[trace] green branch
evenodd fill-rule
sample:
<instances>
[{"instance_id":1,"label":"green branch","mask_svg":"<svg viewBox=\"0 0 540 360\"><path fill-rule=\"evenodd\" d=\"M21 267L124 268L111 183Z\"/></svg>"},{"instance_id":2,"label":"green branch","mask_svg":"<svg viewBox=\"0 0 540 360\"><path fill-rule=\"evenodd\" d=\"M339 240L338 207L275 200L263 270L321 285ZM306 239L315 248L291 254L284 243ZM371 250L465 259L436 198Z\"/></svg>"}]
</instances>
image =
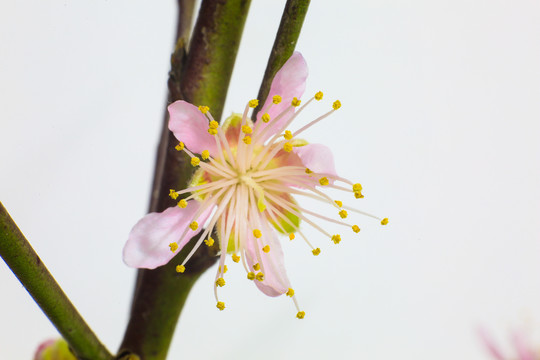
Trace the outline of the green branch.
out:
<instances>
[{"instance_id":1,"label":"green branch","mask_svg":"<svg viewBox=\"0 0 540 360\"><path fill-rule=\"evenodd\" d=\"M169 74L169 102L183 99L197 105L208 105L215 119L220 119L240 40L250 4L250 0L229 0L225 1L205 0L202 4L190 44L189 52L184 48L188 41L183 30L187 27L182 24L183 18L181 14L176 47L171 59L171 70ZM164 360L167 354L178 319L191 288L200 275L216 262L217 247L201 246L190 260L186 272L178 275L174 269L185 257L195 242L191 241L177 256L166 265L153 270L139 270L129 323L120 350L120 355L137 354L142 360ZM171 206L175 205L168 196L168 189L180 189L185 188L194 168L189 164L189 158L174 149L174 145L178 142L168 129L166 115L158 152L151 198L150 211L162 211ZM179 1L180 7L186 1Z\"/></svg>"},{"instance_id":2,"label":"green branch","mask_svg":"<svg viewBox=\"0 0 540 360\"><path fill-rule=\"evenodd\" d=\"M0 202L0 255L56 328L68 343L75 354L79 359L92 360L106 360L113 359L113 357L95 335L62 290L10 216L4 207Z\"/></svg>"},{"instance_id":3,"label":"green branch","mask_svg":"<svg viewBox=\"0 0 540 360\"><path fill-rule=\"evenodd\" d=\"M254 109L251 120L256 121L257 114L261 109L269 93L272 81L277 72L290 57L293 53L311 0L288 0L285 7L265 72L257 98L260 100L258 107Z\"/></svg>"}]
</instances>

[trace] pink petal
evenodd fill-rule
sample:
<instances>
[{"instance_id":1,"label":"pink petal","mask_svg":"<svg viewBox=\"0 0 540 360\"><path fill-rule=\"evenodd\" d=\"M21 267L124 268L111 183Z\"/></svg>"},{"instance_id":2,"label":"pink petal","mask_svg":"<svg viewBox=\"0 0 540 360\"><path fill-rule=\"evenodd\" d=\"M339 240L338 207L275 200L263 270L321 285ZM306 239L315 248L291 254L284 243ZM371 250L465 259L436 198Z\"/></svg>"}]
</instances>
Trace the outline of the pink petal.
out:
<instances>
[{"instance_id":1,"label":"pink petal","mask_svg":"<svg viewBox=\"0 0 540 360\"><path fill-rule=\"evenodd\" d=\"M196 200L190 200L186 208L172 207L160 213L150 213L143 217L132 229L123 250L123 257L124 261L127 265L132 267L153 269L169 262L183 247L191 238L200 232L203 225L211 213L212 208L206 209L196 220L199 224L199 228L195 231L189 229L186 235L180 239L180 237L191 222L200 205ZM178 242L179 249L173 253L169 247L169 243Z\"/></svg>"},{"instance_id":2,"label":"pink petal","mask_svg":"<svg viewBox=\"0 0 540 360\"><path fill-rule=\"evenodd\" d=\"M209 122L203 114L199 111L197 107L185 101L179 100L168 106L168 110L170 115L169 128L178 140L184 143L189 150L195 153L200 153L204 150L208 150L213 156L217 151L217 146L213 135L208 134Z\"/></svg>"},{"instance_id":3,"label":"pink petal","mask_svg":"<svg viewBox=\"0 0 540 360\"><path fill-rule=\"evenodd\" d=\"M282 101L278 104L272 106L268 112L272 119L276 118L281 112L291 105L291 102L294 97L301 98L305 90L308 73L307 65L302 55L298 52L294 52L293 54L276 74L273 79L269 93L262 109L266 108L272 103L274 94L282 97ZM276 122L272 120L267 124L261 122L261 130L268 125L272 126L275 132L289 119L293 112L291 111L289 116L284 117ZM259 111L257 118L258 122L263 115L263 111ZM272 135L271 130L266 138Z\"/></svg>"},{"instance_id":4,"label":"pink petal","mask_svg":"<svg viewBox=\"0 0 540 360\"><path fill-rule=\"evenodd\" d=\"M488 351L493 357L494 358L498 360L505 360L505 358L502 354L492 338L486 331L484 328L478 328L477 332Z\"/></svg>"},{"instance_id":5,"label":"pink petal","mask_svg":"<svg viewBox=\"0 0 540 360\"><path fill-rule=\"evenodd\" d=\"M537 358L534 353L526 343L525 339L523 334L519 333L513 333L512 335L512 339L517 352L518 352L519 360L536 360Z\"/></svg>"},{"instance_id":6,"label":"pink petal","mask_svg":"<svg viewBox=\"0 0 540 360\"><path fill-rule=\"evenodd\" d=\"M293 150L300 158L304 166L316 173L320 173L333 175L337 175L334 162L333 155L330 149L324 145L320 144L309 144L307 145L293 148Z\"/></svg>"},{"instance_id":7,"label":"pink petal","mask_svg":"<svg viewBox=\"0 0 540 360\"><path fill-rule=\"evenodd\" d=\"M253 280L258 288L265 294L273 297L281 295L287 292L290 287L290 283L287 276L284 261L284 255L280 244L275 232L269 227L267 222L261 216L261 220L263 225L261 230L263 234L262 239L263 245L270 245L270 250L267 254L258 248L262 261L261 272L264 267L264 281ZM246 250L248 251L247 261L250 268L258 261L255 250L255 241L252 236L248 242Z\"/></svg>"}]
</instances>

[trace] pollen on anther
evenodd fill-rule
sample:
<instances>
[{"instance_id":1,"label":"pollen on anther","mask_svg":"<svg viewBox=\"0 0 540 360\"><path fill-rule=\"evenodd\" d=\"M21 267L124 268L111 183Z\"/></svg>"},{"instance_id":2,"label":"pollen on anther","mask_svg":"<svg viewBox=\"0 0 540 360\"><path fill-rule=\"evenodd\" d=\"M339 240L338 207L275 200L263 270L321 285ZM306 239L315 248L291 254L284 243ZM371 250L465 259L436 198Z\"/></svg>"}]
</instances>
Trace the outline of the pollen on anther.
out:
<instances>
[{"instance_id":1,"label":"pollen on anther","mask_svg":"<svg viewBox=\"0 0 540 360\"><path fill-rule=\"evenodd\" d=\"M240 256L239 256L235 254L233 254L232 257L233 262L238 263L240 260Z\"/></svg>"},{"instance_id":2,"label":"pollen on anther","mask_svg":"<svg viewBox=\"0 0 540 360\"><path fill-rule=\"evenodd\" d=\"M384 218L381 222L381 225L387 225L389 221L388 218Z\"/></svg>"},{"instance_id":3,"label":"pollen on anther","mask_svg":"<svg viewBox=\"0 0 540 360\"><path fill-rule=\"evenodd\" d=\"M269 245L265 245L262 249L263 252L268 253L270 251L270 247Z\"/></svg>"},{"instance_id":4,"label":"pollen on anther","mask_svg":"<svg viewBox=\"0 0 540 360\"><path fill-rule=\"evenodd\" d=\"M323 92L319 91L314 95L316 96L314 96L317 101L320 101L323 97Z\"/></svg>"},{"instance_id":5,"label":"pollen on anther","mask_svg":"<svg viewBox=\"0 0 540 360\"><path fill-rule=\"evenodd\" d=\"M253 269L256 271L259 271L260 269L260 265L261 264L257 263L253 265Z\"/></svg>"},{"instance_id":6,"label":"pollen on anther","mask_svg":"<svg viewBox=\"0 0 540 360\"><path fill-rule=\"evenodd\" d=\"M278 95L274 95L273 98L273 104L279 104L282 100L281 96Z\"/></svg>"},{"instance_id":7,"label":"pollen on anther","mask_svg":"<svg viewBox=\"0 0 540 360\"><path fill-rule=\"evenodd\" d=\"M342 201L336 200L334 201L337 206L341 208L343 205Z\"/></svg>"},{"instance_id":8,"label":"pollen on anther","mask_svg":"<svg viewBox=\"0 0 540 360\"><path fill-rule=\"evenodd\" d=\"M293 137L292 132L290 130L286 130L283 136L286 140L291 140Z\"/></svg>"},{"instance_id":9,"label":"pollen on anther","mask_svg":"<svg viewBox=\"0 0 540 360\"><path fill-rule=\"evenodd\" d=\"M229 270L228 269L227 265L224 265L223 269L223 273L225 273ZM221 267L222 266L218 267L218 272L221 272Z\"/></svg>"},{"instance_id":10,"label":"pollen on anther","mask_svg":"<svg viewBox=\"0 0 540 360\"><path fill-rule=\"evenodd\" d=\"M198 229L198 223L195 221L194 221L188 226L194 231Z\"/></svg>"},{"instance_id":11,"label":"pollen on anther","mask_svg":"<svg viewBox=\"0 0 540 360\"><path fill-rule=\"evenodd\" d=\"M247 275L247 279L250 280L254 280L255 278L255 273L253 272L248 272Z\"/></svg>"},{"instance_id":12,"label":"pollen on anther","mask_svg":"<svg viewBox=\"0 0 540 360\"><path fill-rule=\"evenodd\" d=\"M300 102L302 101L297 98L295 96L291 102L291 104L293 107L297 107L302 103Z\"/></svg>"},{"instance_id":13,"label":"pollen on anther","mask_svg":"<svg viewBox=\"0 0 540 360\"><path fill-rule=\"evenodd\" d=\"M294 296L294 292L295 293L293 289L291 288L289 288L286 293L286 297L287 296L291 297Z\"/></svg>"},{"instance_id":14,"label":"pollen on anther","mask_svg":"<svg viewBox=\"0 0 540 360\"><path fill-rule=\"evenodd\" d=\"M305 312L303 311L299 311L296 316L299 319L304 319L305 315Z\"/></svg>"},{"instance_id":15,"label":"pollen on anther","mask_svg":"<svg viewBox=\"0 0 540 360\"><path fill-rule=\"evenodd\" d=\"M290 233L289 235L289 239L291 240L295 239L295 234L294 233Z\"/></svg>"},{"instance_id":16,"label":"pollen on anther","mask_svg":"<svg viewBox=\"0 0 540 360\"><path fill-rule=\"evenodd\" d=\"M202 105L198 107L199 111L201 111L201 113L205 114L209 111L209 107L207 106L202 106Z\"/></svg>"},{"instance_id":17,"label":"pollen on anther","mask_svg":"<svg viewBox=\"0 0 540 360\"><path fill-rule=\"evenodd\" d=\"M345 218L346 218L348 214L346 210L341 210L339 213L340 217L344 219Z\"/></svg>"},{"instance_id":18,"label":"pollen on anther","mask_svg":"<svg viewBox=\"0 0 540 360\"><path fill-rule=\"evenodd\" d=\"M287 142L286 142L283 147L283 149L287 152L291 152L293 148L293 145L291 143Z\"/></svg>"},{"instance_id":19,"label":"pollen on anther","mask_svg":"<svg viewBox=\"0 0 540 360\"><path fill-rule=\"evenodd\" d=\"M217 129L209 128L208 131L208 133L212 135L216 135L218 134L218 130Z\"/></svg>"},{"instance_id":20,"label":"pollen on anther","mask_svg":"<svg viewBox=\"0 0 540 360\"><path fill-rule=\"evenodd\" d=\"M341 236L339 234L335 234L334 236L333 234L331 239L334 243L335 244L339 244L341 240Z\"/></svg>"},{"instance_id":21,"label":"pollen on anther","mask_svg":"<svg viewBox=\"0 0 540 360\"><path fill-rule=\"evenodd\" d=\"M213 129L217 129L219 127L219 123L217 121L213 120L209 122L209 128Z\"/></svg>"},{"instance_id":22,"label":"pollen on anther","mask_svg":"<svg viewBox=\"0 0 540 360\"><path fill-rule=\"evenodd\" d=\"M268 113L264 113L266 114L263 114L261 118L263 122L268 123L270 120L270 115Z\"/></svg>"},{"instance_id":23,"label":"pollen on anther","mask_svg":"<svg viewBox=\"0 0 540 360\"><path fill-rule=\"evenodd\" d=\"M312 252L314 256L318 256L321 252L320 248L315 248L317 249L313 249Z\"/></svg>"},{"instance_id":24,"label":"pollen on anther","mask_svg":"<svg viewBox=\"0 0 540 360\"><path fill-rule=\"evenodd\" d=\"M251 134L253 130L252 129L249 125L243 125L241 129L243 133L247 134Z\"/></svg>"},{"instance_id":25,"label":"pollen on anther","mask_svg":"<svg viewBox=\"0 0 540 360\"><path fill-rule=\"evenodd\" d=\"M203 160L207 160L209 158L210 154L208 150L203 150L201 154L201 156Z\"/></svg>"},{"instance_id":26,"label":"pollen on anther","mask_svg":"<svg viewBox=\"0 0 540 360\"><path fill-rule=\"evenodd\" d=\"M178 249L178 244L174 242L172 243L169 244L169 245L171 252L175 253L174 252Z\"/></svg>"},{"instance_id":27,"label":"pollen on anther","mask_svg":"<svg viewBox=\"0 0 540 360\"><path fill-rule=\"evenodd\" d=\"M264 280L264 274L262 272L258 272L255 277L257 279L255 280L262 281Z\"/></svg>"},{"instance_id":28,"label":"pollen on anther","mask_svg":"<svg viewBox=\"0 0 540 360\"><path fill-rule=\"evenodd\" d=\"M353 224L352 229L355 233L359 233L361 229L360 228L358 225L354 225Z\"/></svg>"},{"instance_id":29,"label":"pollen on anther","mask_svg":"<svg viewBox=\"0 0 540 360\"><path fill-rule=\"evenodd\" d=\"M225 309L225 305L224 302L218 301L216 307L221 311Z\"/></svg>"},{"instance_id":30,"label":"pollen on anther","mask_svg":"<svg viewBox=\"0 0 540 360\"><path fill-rule=\"evenodd\" d=\"M253 230L253 234L256 238L260 238L262 235L261 231L259 229L255 229Z\"/></svg>"},{"instance_id":31,"label":"pollen on anther","mask_svg":"<svg viewBox=\"0 0 540 360\"><path fill-rule=\"evenodd\" d=\"M207 238L209 239L204 240L204 243L209 247L213 246L214 244L214 239L211 237Z\"/></svg>"},{"instance_id":32,"label":"pollen on anther","mask_svg":"<svg viewBox=\"0 0 540 360\"><path fill-rule=\"evenodd\" d=\"M328 178L324 177L323 177L319 179L319 182L321 186L325 186L329 184L329 182Z\"/></svg>"},{"instance_id":33,"label":"pollen on anther","mask_svg":"<svg viewBox=\"0 0 540 360\"><path fill-rule=\"evenodd\" d=\"M222 278L218 278L215 283L217 285L215 286L223 287L225 284L225 280Z\"/></svg>"},{"instance_id":34,"label":"pollen on anther","mask_svg":"<svg viewBox=\"0 0 540 360\"><path fill-rule=\"evenodd\" d=\"M191 160L191 165L194 166L194 167L199 165L200 163L200 159L197 157L192 157Z\"/></svg>"},{"instance_id":35,"label":"pollen on anther","mask_svg":"<svg viewBox=\"0 0 540 360\"><path fill-rule=\"evenodd\" d=\"M314 172L308 168L306 168L305 171L306 174L311 174Z\"/></svg>"},{"instance_id":36,"label":"pollen on anther","mask_svg":"<svg viewBox=\"0 0 540 360\"><path fill-rule=\"evenodd\" d=\"M333 104L332 106L334 110L336 110L340 108L341 106L341 104L339 100L336 100Z\"/></svg>"},{"instance_id":37,"label":"pollen on anther","mask_svg":"<svg viewBox=\"0 0 540 360\"><path fill-rule=\"evenodd\" d=\"M254 99L249 101L249 106L250 108L254 108L258 106L259 102L257 99Z\"/></svg>"},{"instance_id":38,"label":"pollen on anther","mask_svg":"<svg viewBox=\"0 0 540 360\"><path fill-rule=\"evenodd\" d=\"M179 195L174 189L170 189L169 196L174 200L176 200L177 199Z\"/></svg>"},{"instance_id":39,"label":"pollen on anther","mask_svg":"<svg viewBox=\"0 0 540 360\"><path fill-rule=\"evenodd\" d=\"M175 147L176 150L179 151L183 150L185 146L183 142L179 142Z\"/></svg>"},{"instance_id":40,"label":"pollen on anther","mask_svg":"<svg viewBox=\"0 0 540 360\"><path fill-rule=\"evenodd\" d=\"M355 193L354 191L354 195L356 199L363 198L364 198L364 196L360 191L356 191Z\"/></svg>"},{"instance_id":41,"label":"pollen on anther","mask_svg":"<svg viewBox=\"0 0 540 360\"><path fill-rule=\"evenodd\" d=\"M362 189L362 185L359 183L355 183L352 188L354 192L360 192Z\"/></svg>"},{"instance_id":42,"label":"pollen on anther","mask_svg":"<svg viewBox=\"0 0 540 360\"><path fill-rule=\"evenodd\" d=\"M184 273L185 269L185 266L181 265L177 265L176 268L176 272L180 273Z\"/></svg>"},{"instance_id":43,"label":"pollen on anther","mask_svg":"<svg viewBox=\"0 0 540 360\"><path fill-rule=\"evenodd\" d=\"M251 137L247 135L243 138L243 142L247 145L249 145L251 142Z\"/></svg>"}]
</instances>

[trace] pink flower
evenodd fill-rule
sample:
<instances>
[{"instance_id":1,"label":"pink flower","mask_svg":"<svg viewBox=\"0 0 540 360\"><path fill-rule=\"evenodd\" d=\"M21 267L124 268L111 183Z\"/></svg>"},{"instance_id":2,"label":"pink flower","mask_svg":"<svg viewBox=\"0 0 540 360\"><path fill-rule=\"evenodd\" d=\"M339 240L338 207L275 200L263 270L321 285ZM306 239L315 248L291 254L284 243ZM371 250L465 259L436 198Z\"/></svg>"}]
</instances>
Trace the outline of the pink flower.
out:
<instances>
[{"instance_id":1,"label":"pink flower","mask_svg":"<svg viewBox=\"0 0 540 360\"><path fill-rule=\"evenodd\" d=\"M534 351L525 339L525 337L522 333L516 332L512 333L511 339L515 350L518 356L514 356L508 357L503 355L503 354L491 336L483 329L479 329L478 333L491 356L497 360L540 360L540 352Z\"/></svg>"},{"instance_id":2,"label":"pink flower","mask_svg":"<svg viewBox=\"0 0 540 360\"><path fill-rule=\"evenodd\" d=\"M53 339L42 342L44 343L40 344L34 355L34 360L76 360L76 358L71 352L67 343L64 339Z\"/></svg>"},{"instance_id":3,"label":"pink flower","mask_svg":"<svg viewBox=\"0 0 540 360\"><path fill-rule=\"evenodd\" d=\"M218 299L217 288L225 285L226 259L230 253L234 262L242 262L248 277L265 295L274 296L285 294L292 297L298 310L297 317L302 319L305 314L299 308L285 270L283 253L277 233L287 235L292 240L298 235L309 245L314 255L319 255L321 249L313 247L300 229L300 221L307 223L336 244L342 240L340 234L331 234L324 230L321 220L344 225L357 234L361 229L345 221L350 211L377 218L384 226L388 221L344 205L328 196L323 190L329 188L340 190L357 198L363 198L361 185L340 177L336 173L332 154L326 146L319 144L309 144L297 136L341 107L340 101L333 102L331 110L294 132L286 130L308 104L323 97L322 91L316 94L300 107L300 99L304 91L308 70L304 59L300 53L294 53L278 72L272 83L269 95L254 125L249 117L249 110L259 105L257 100L250 100L242 114L232 114L221 126L214 120L207 106L197 107L184 101L177 101L168 107L170 115L169 128L180 142L175 149L185 151L191 158L191 164L197 168L189 188L180 191L170 190L170 196L174 199L189 195L178 202L178 206L172 207L161 213L151 213L142 218L133 228L124 249L124 261L129 266L152 269L167 263L205 226L193 249L182 263L177 266L177 272L182 273L191 256L203 242L210 247L216 240L222 250L214 287L218 308L222 311L226 305ZM322 205L335 209L336 219L321 215L322 211L302 208L292 195L309 197L321 201ZM345 183L345 187L336 184Z\"/></svg>"}]
</instances>

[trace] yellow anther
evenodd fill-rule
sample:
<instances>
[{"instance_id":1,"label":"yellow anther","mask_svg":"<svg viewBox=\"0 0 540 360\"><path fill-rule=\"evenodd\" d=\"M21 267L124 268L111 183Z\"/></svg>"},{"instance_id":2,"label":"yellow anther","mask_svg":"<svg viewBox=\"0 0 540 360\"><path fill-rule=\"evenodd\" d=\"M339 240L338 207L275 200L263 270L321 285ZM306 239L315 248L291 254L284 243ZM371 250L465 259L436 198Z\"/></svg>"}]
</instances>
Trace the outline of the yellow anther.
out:
<instances>
[{"instance_id":1,"label":"yellow anther","mask_svg":"<svg viewBox=\"0 0 540 360\"><path fill-rule=\"evenodd\" d=\"M254 99L249 101L249 106L250 108L254 108L258 106L259 102L257 99Z\"/></svg>"},{"instance_id":2,"label":"yellow anther","mask_svg":"<svg viewBox=\"0 0 540 360\"><path fill-rule=\"evenodd\" d=\"M186 208L188 204L188 203L185 199L181 199L177 204L180 208Z\"/></svg>"},{"instance_id":3,"label":"yellow anther","mask_svg":"<svg viewBox=\"0 0 540 360\"><path fill-rule=\"evenodd\" d=\"M250 280L254 280L255 278L256 277L254 272L248 272L247 274L247 278Z\"/></svg>"},{"instance_id":4,"label":"yellow anther","mask_svg":"<svg viewBox=\"0 0 540 360\"><path fill-rule=\"evenodd\" d=\"M291 105L294 107L296 107L300 105L301 102L302 101L297 98L295 96L291 102Z\"/></svg>"},{"instance_id":5,"label":"yellow anther","mask_svg":"<svg viewBox=\"0 0 540 360\"><path fill-rule=\"evenodd\" d=\"M176 268L176 272L180 273L184 273L185 270L185 266L183 265L177 265Z\"/></svg>"},{"instance_id":6,"label":"yellow anther","mask_svg":"<svg viewBox=\"0 0 540 360\"><path fill-rule=\"evenodd\" d=\"M317 101L321 100L323 97L323 93L320 91L316 93L315 96L314 96Z\"/></svg>"},{"instance_id":7,"label":"yellow anther","mask_svg":"<svg viewBox=\"0 0 540 360\"><path fill-rule=\"evenodd\" d=\"M324 186L329 185L329 181L327 177L323 177L319 179L319 182L321 186Z\"/></svg>"},{"instance_id":8,"label":"yellow anther","mask_svg":"<svg viewBox=\"0 0 540 360\"><path fill-rule=\"evenodd\" d=\"M177 199L179 195L174 189L170 189L169 196L174 200L176 200Z\"/></svg>"},{"instance_id":9,"label":"yellow anther","mask_svg":"<svg viewBox=\"0 0 540 360\"><path fill-rule=\"evenodd\" d=\"M276 95L274 96L273 97L273 104L279 104L282 100L281 96L277 95Z\"/></svg>"},{"instance_id":10,"label":"yellow anther","mask_svg":"<svg viewBox=\"0 0 540 360\"><path fill-rule=\"evenodd\" d=\"M198 107L199 111L200 111L204 114L205 114L209 111L209 107L207 106L202 106L202 105Z\"/></svg>"},{"instance_id":11,"label":"yellow anther","mask_svg":"<svg viewBox=\"0 0 540 360\"><path fill-rule=\"evenodd\" d=\"M352 230L356 233L360 232L361 229L360 228L358 225L353 225L352 228Z\"/></svg>"},{"instance_id":12,"label":"yellow anther","mask_svg":"<svg viewBox=\"0 0 540 360\"><path fill-rule=\"evenodd\" d=\"M334 110L336 110L340 108L341 106L341 104L339 100L336 100L333 104L332 106Z\"/></svg>"},{"instance_id":13,"label":"yellow anther","mask_svg":"<svg viewBox=\"0 0 540 360\"><path fill-rule=\"evenodd\" d=\"M216 307L221 311L225 309L225 305L224 302L222 302L218 301Z\"/></svg>"},{"instance_id":14,"label":"yellow anther","mask_svg":"<svg viewBox=\"0 0 540 360\"><path fill-rule=\"evenodd\" d=\"M336 235L332 235L331 239L334 243L335 244L339 244L339 243L341 240L341 236L338 234L334 234Z\"/></svg>"},{"instance_id":15,"label":"yellow anther","mask_svg":"<svg viewBox=\"0 0 540 360\"><path fill-rule=\"evenodd\" d=\"M291 288L289 288L286 293L286 297L287 296L291 297L294 296L294 292L295 293L293 289Z\"/></svg>"},{"instance_id":16,"label":"yellow anther","mask_svg":"<svg viewBox=\"0 0 540 360\"><path fill-rule=\"evenodd\" d=\"M257 280L262 282L264 279L264 274L262 272L258 272L260 273L257 273L255 277L256 279Z\"/></svg>"},{"instance_id":17,"label":"yellow anther","mask_svg":"<svg viewBox=\"0 0 540 360\"><path fill-rule=\"evenodd\" d=\"M346 218L348 214L346 210L341 210L339 213L340 217L344 219L345 218Z\"/></svg>"},{"instance_id":18,"label":"yellow anther","mask_svg":"<svg viewBox=\"0 0 540 360\"><path fill-rule=\"evenodd\" d=\"M211 237L207 238L209 239L204 240L204 243L209 247L213 246L214 244L214 239Z\"/></svg>"},{"instance_id":19,"label":"yellow anther","mask_svg":"<svg viewBox=\"0 0 540 360\"><path fill-rule=\"evenodd\" d=\"M286 140L290 140L294 137L293 136L290 130L286 130L284 135L283 136Z\"/></svg>"},{"instance_id":20,"label":"yellow anther","mask_svg":"<svg viewBox=\"0 0 540 360\"><path fill-rule=\"evenodd\" d=\"M291 152L293 148L293 145L291 143L287 142L286 142L283 147L283 149L287 152Z\"/></svg>"},{"instance_id":21,"label":"yellow anther","mask_svg":"<svg viewBox=\"0 0 540 360\"><path fill-rule=\"evenodd\" d=\"M357 184L354 184L352 188L354 192L360 192L362 189L362 185L359 183L355 183Z\"/></svg>"},{"instance_id":22,"label":"yellow anther","mask_svg":"<svg viewBox=\"0 0 540 360\"><path fill-rule=\"evenodd\" d=\"M223 273L225 273L229 270L228 269L227 265L224 265L223 269ZM221 266L218 267L218 272L221 272Z\"/></svg>"},{"instance_id":23,"label":"yellow anther","mask_svg":"<svg viewBox=\"0 0 540 360\"><path fill-rule=\"evenodd\" d=\"M343 205L342 201L336 200L334 201L335 203L338 207L342 207Z\"/></svg>"},{"instance_id":24,"label":"yellow anther","mask_svg":"<svg viewBox=\"0 0 540 360\"><path fill-rule=\"evenodd\" d=\"M251 137L247 135L243 138L243 142L247 145L249 145L251 142Z\"/></svg>"},{"instance_id":25,"label":"yellow anther","mask_svg":"<svg viewBox=\"0 0 540 360\"><path fill-rule=\"evenodd\" d=\"M201 154L201 156L203 160L207 160L208 159L210 155L208 150L203 150Z\"/></svg>"},{"instance_id":26,"label":"yellow anther","mask_svg":"<svg viewBox=\"0 0 540 360\"><path fill-rule=\"evenodd\" d=\"M216 135L218 134L218 130L217 129L209 128L208 131L208 133L212 135Z\"/></svg>"},{"instance_id":27,"label":"yellow anther","mask_svg":"<svg viewBox=\"0 0 540 360\"><path fill-rule=\"evenodd\" d=\"M260 238L262 235L261 231L259 229L255 229L253 230L253 234L256 238Z\"/></svg>"},{"instance_id":28,"label":"yellow anther","mask_svg":"<svg viewBox=\"0 0 540 360\"><path fill-rule=\"evenodd\" d=\"M240 256L239 256L235 254L232 255L232 260L236 263L238 263L240 260Z\"/></svg>"},{"instance_id":29,"label":"yellow anther","mask_svg":"<svg viewBox=\"0 0 540 360\"><path fill-rule=\"evenodd\" d=\"M176 150L179 151L183 150L185 146L183 142L179 142L175 147Z\"/></svg>"},{"instance_id":30,"label":"yellow anther","mask_svg":"<svg viewBox=\"0 0 540 360\"><path fill-rule=\"evenodd\" d=\"M291 240L295 239L295 234L294 233L290 233L289 235L289 239Z\"/></svg>"},{"instance_id":31,"label":"yellow anther","mask_svg":"<svg viewBox=\"0 0 540 360\"><path fill-rule=\"evenodd\" d=\"M381 225L387 225L389 221L388 218L384 218L381 222Z\"/></svg>"},{"instance_id":32,"label":"yellow anther","mask_svg":"<svg viewBox=\"0 0 540 360\"><path fill-rule=\"evenodd\" d=\"M356 199L363 198L364 198L364 195L359 191L355 192L354 191L354 195Z\"/></svg>"},{"instance_id":33,"label":"yellow anther","mask_svg":"<svg viewBox=\"0 0 540 360\"><path fill-rule=\"evenodd\" d=\"M197 157L192 157L191 160L191 165L194 166L194 167L199 165L200 163L200 159Z\"/></svg>"},{"instance_id":34,"label":"yellow anther","mask_svg":"<svg viewBox=\"0 0 540 360\"><path fill-rule=\"evenodd\" d=\"M303 311L299 311L296 316L296 318L301 319L303 319L305 316L305 312Z\"/></svg>"},{"instance_id":35,"label":"yellow anther","mask_svg":"<svg viewBox=\"0 0 540 360\"><path fill-rule=\"evenodd\" d=\"M260 265L261 264L257 263L253 265L253 269L256 271L259 271L260 269Z\"/></svg>"},{"instance_id":36,"label":"yellow anther","mask_svg":"<svg viewBox=\"0 0 540 360\"><path fill-rule=\"evenodd\" d=\"M313 249L312 252L314 256L318 256L321 252L320 248L315 248L317 249Z\"/></svg>"},{"instance_id":37,"label":"yellow anther","mask_svg":"<svg viewBox=\"0 0 540 360\"><path fill-rule=\"evenodd\" d=\"M305 173L307 174L311 174L314 172L308 168L306 168Z\"/></svg>"},{"instance_id":38,"label":"yellow anther","mask_svg":"<svg viewBox=\"0 0 540 360\"><path fill-rule=\"evenodd\" d=\"M213 120L209 122L209 128L213 129L217 129L219 127L219 123L217 121Z\"/></svg>"},{"instance_id":39,"label":"yellow anther","mask_svg":"<svg viewBox=\"0 0 540 360\"><path fill-rule=\"evenodd\" d=\"M175 252L178 248L178 244L174 242L172 243L169 244L169 245L171 252Z\"/></svg>"},{"instance_id":40,"label":"yellow anther","mask_svg":"<svg viewBox=\"0 0 540 360\"><path fill-rule=\"evenodd\" d=\"M241 127L243 133L247 134L251 134L252 132L252 128L248 125L243 125L242 128Z\"/></svg>"},{"instance_id":41,"label":"yellow anther","mask_svg":"<svg viewBox=\"0 0 540 360\"><path fill-rule=\"evenodd\" d=\"M268 253L270 251L270 247L269 245L265 245L262 249L263 252Z\"/></svg>"},{"instance_id":42,"label":"yellow anther","mask_svg":"<svg viewBox=\"0 0 540 360\"><path fill-rule=\"evenodd\" d=\"M263 122L268 123L270 120L270 115L268 113L264 113L266 114L263 114L261 118Z\"/></svg>"},{"instance_id":43,"label":"yellow anther","mask_svg":"<svg viewBox=\"0 0 540 360\"><path fill-rule=\"evenodd\" d=\"M215 286L223 287L225 284L225 280L222 278L218 278L215 283L217 285Z\"/></svg>"},{"instance_id":44,"label":"yellow anther","mask_svg":"<svg viewBox=\"0 0 540 360\"><path fill-rule=\"evenodd\" d=\"M188 226L194 231L198 229L198 223L195 221L194 221Z\"/></svg>"}]
</instances>

